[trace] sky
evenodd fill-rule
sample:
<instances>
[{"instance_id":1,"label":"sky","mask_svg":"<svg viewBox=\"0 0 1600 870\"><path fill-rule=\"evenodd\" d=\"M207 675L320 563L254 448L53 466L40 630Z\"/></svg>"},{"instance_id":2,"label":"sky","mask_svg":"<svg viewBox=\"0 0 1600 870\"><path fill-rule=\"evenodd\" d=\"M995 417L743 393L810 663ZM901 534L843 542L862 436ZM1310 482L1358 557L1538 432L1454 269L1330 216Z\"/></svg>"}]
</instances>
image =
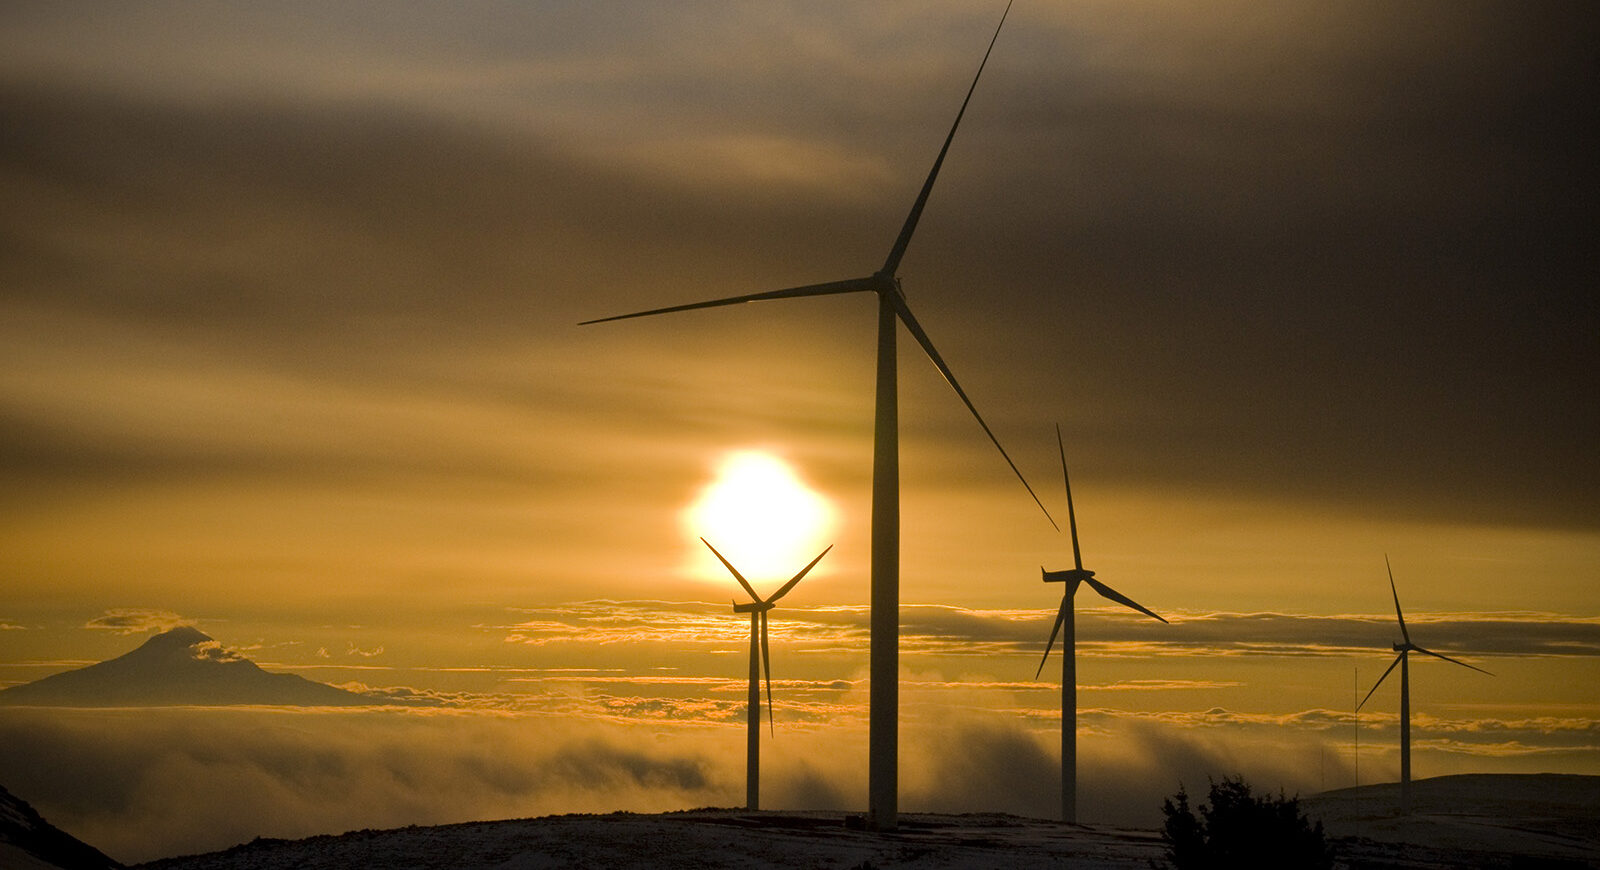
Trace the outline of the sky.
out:
<instances>
[{"instance_id":1,"label":"sky","mask_svg":"<svg viewBox=\"0 0 1600 870\"><path fill-rule=\"evenodd\" d=\"M539 813L738 803L747 621L726 607L739 590L704 551L693 511L730 457L754 451L779 459L827 513L792 556L749 576L768 592L830 543L832 550L771 617L778 733L765 744L773 806L864 805L866 617L875 312L861 295L767 303L581 327L593 317L869 274L891 245L1004 8L1002 3L73 3L11 2L0 21L0 686L125 653L157 628L189 623L263 664L327 681L437 693L452 706L420 712L6 711L0 781L119 858L326 829ZM1347 785L1357 777L1350 710L1394 655L1387 557L1416 642L1494 671L1492 678L1430 660L1413 668L1417 775L1507 770L1600 773L1600 409L1600 316L1593 301L1597 34L1583 3L1019 3L1007 19L899 273L916 316L1052 515L1065 517L1054 426L1065 436L1086 566L1173 625L1078 600L1085 817L1148 819L1180 779L1245 772L1293 791ZM1070 566L1071 552L913 341L901 347L903 809L1051 811L1055 684L1032 678L1061 593L1036 572ZM1397 688L1385 683L1362 713L1360 779L1395 777ZM66 783L50 766L71 756L94 772ZM260 806L216 808L244 782Z\"/></svg>"}]
</instances>

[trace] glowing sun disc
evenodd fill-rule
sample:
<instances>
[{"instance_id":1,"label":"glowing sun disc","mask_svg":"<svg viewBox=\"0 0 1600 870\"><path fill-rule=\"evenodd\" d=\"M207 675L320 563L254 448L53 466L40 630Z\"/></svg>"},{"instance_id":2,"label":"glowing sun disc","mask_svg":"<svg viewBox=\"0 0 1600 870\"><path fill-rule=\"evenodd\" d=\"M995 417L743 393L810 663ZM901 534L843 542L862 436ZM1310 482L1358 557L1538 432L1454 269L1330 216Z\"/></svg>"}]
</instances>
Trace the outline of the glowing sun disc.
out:
<instances>
[{"instance_id":1,"label":"glowing sun disc","mask_svg":"<svg viewBox=\"0 0 1600 870\"><path fill-rule=\"evenodd\" d=\"M684 513L683 521L695 551L690 569L698 579L734 584L731 575L696 538L705 537L764 595L771 593L770 582L791 578L829 544L825 539L832 529L835 511L826 498L803 482L792 467L776 456L761 450L740 450L725 455L717 465L716 475Z\"/></svg>"}]
</instances>

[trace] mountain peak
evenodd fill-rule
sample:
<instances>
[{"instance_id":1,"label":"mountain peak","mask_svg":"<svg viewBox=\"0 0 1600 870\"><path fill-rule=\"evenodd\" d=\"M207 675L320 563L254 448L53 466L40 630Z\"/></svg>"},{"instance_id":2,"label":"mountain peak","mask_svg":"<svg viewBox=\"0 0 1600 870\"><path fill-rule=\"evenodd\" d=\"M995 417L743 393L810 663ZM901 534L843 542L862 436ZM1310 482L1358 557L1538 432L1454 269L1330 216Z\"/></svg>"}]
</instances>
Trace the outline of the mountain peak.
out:
<instances>
[{"instance_id":1,"label":"mountain peak","mask_svg":"<svg viewBox=\"0 0 1600 870\"><path fill-rule=\"evenodd\" d=\"M181 625L156 634L151 637L140 648L152 647L159 648L185 648L199 643L214 642L212 638L191 625Z\"/></svg>"},{"instance_id":2,"label":"mountain peak","mask_svg":"<svg viewBox=\"0 0 1600 870\"><path fill-rule=\"evenodd\" d=\"M240 652L227 648L193 626L182 625L157 634L132 651L95 665L51 675L35 682L0 690L0 705L21 704L56 706L169 706L270 705L277 706L350 706L423 703L352 692L290 674L266 672Z\"/></svg>"}]
</instances>

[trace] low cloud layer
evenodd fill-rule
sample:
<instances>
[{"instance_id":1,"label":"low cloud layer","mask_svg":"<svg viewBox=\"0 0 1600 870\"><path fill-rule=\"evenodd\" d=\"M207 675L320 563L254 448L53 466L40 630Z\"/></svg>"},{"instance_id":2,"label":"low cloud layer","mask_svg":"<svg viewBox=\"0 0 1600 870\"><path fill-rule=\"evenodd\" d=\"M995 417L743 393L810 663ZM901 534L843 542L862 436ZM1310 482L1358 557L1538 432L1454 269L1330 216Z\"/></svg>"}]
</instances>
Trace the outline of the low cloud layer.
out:
<instances>
[{"instance_id":1,"label":"low cloud layer","mask_svg":"<svg viewBox=\"0 0 1600 870\"><path fill-rule=\"evenodd\" d=\"M0 713L0 781L63 828L125 862L217 849L260 836L293 837L358 829L581 812L656 811L742 803L744 734L741 722L677 722L635 711L632 720L432 711L360 712L167 709L141 712L10 710ZM1149 826L1158 824L1160 799L1183 785L1200 790L1208 779L1241 774L1260 788L1301 794L1348 785L1355 779L1347 721L1319 710L1288 717L1261 717L1218 710L1180 720L1085 709L1079 735L1081 809L1086 820ZM913 718L903 724L901 806L905 811L1006 812L1049 818L1058 811L1058 734L1047 722L990 714ZM864 722L785 729L763 743L764 805L782 809L863 809L866 791ZM1515 751L1537 723L1472 724L1421 718L1414 750L1419 776L1474 771L1531 772L1557 760L1600 756L1600 739L1591 723L1574 723L1567 746L1540 756ZM1396 772L1393 729L1374 722L1363 737L1362 780L1392 779Z\"/></svg>"},{"instance_id":2,"label":"low cloud layer","mask_svg":"<svg viewBox=\"0 0 1600 870\"><path fill-rule=\"evenodd\" d=\"M169 710L77 716L9 711L1 720L0 778L60 826L124 861L221 848L259 836L302 836L353 829L617 809L658 810L731 802L737 785L709 742L691 736L665 753L645 733L631 735L603 725L585 726L538 717L508 719L474 716L297 715L290 713Z\"/></svg>"}]
</instances>

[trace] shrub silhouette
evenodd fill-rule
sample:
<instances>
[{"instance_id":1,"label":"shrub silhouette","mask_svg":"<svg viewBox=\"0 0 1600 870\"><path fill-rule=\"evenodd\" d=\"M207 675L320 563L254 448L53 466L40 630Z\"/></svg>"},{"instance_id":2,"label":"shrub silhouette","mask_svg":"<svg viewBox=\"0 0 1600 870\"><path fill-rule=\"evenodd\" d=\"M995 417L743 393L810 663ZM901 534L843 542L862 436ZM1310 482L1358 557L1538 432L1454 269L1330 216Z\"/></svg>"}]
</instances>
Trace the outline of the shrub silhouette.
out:
<instances>
[{"instance_id":1,"label":"shrub silhouette","mask_svg":"<svg viewBox=\"0 0 1600 870\"><path fill-rule=\"evenodd\" d=\"M1253 870L1259 868L1305 868L1328 870L1333 866L1333 850L1327 845L1320 820L1313 823L1299 812L1298 798L1255 796L1240 776L1210 783L1209 804L1200 804L1198 816L1191 810L1187 793L1181 786L1176 795L1163 801L1164 826L1163 835L1169 866L1181 870Z\"/></svg>"}]
</instances>

